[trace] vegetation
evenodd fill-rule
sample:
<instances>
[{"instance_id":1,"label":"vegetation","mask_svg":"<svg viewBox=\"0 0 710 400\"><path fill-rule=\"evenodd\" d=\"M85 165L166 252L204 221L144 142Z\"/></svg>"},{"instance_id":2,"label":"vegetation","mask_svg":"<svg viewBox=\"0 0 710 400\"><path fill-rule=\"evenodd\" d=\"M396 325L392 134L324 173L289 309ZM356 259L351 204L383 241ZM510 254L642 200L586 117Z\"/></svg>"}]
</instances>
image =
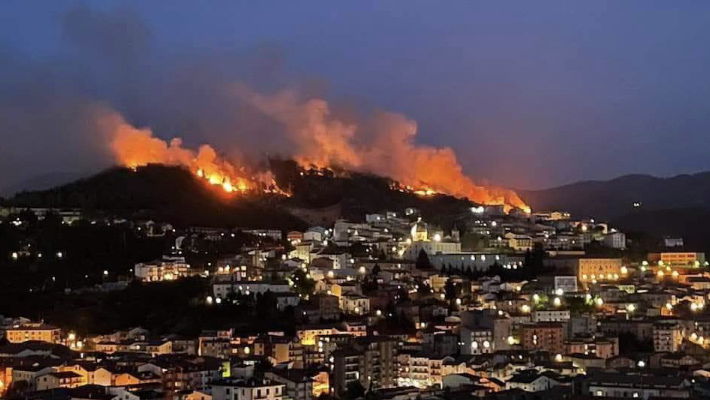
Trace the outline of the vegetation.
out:
<instances>
[{"instance_id":1,"label":"vegetation","mask_svg":"<svg viewBox=\"0 0 710 400\"><path fill-rule=\"evenodd\" d=\"M240 226L249 227L295 229L305 227L304 223L291 215L283 208L279 206L280 196L266 195L243 195L227 196L194 177L191 172L179 167L171 167L159 165L149 165L136 171L126 168L113 168L91 177L49 190L20 193L8 201L11 205L28 207L80 208L89 213L100 214L106 212L127 217L169 221L178 226L205 226L228 227Z\"/></svg>"},{"instance_id":2,"label":"vegetation","mask_svg":"<svg viewBox=\"0 0 710 400\"><path fill-rule=\"evenodd\" d=\"M310 209L338 205L343 217L351 219L362 219L365 213L379 212L384 209L417 208L426 220L445 229L450 229L461 215L468 215L472 202L444 195L422 197L414 194L391 189L392 180L378 176L342 171L338 173L304 174L295 162L271 160L271 167L279 186L291 192L291 197L253 193L228 196L195 178L191 172L179 167L152 165L133 169L115 167L89 178L48 190L21 193L4 202L8 205L26 207L80 208L91 214L100 215L106 213L128 217L169 221L177 226L253 227L289 230L306 228L306 224L288 211L295 207Z\"/></svg>"},{"instance_id":3,"label":"vegetation","mask_svg":"<svg viewBox=\"0 0 710 400\"><path fill-rule=\"evenodd\" d=\"M205 300L210 293L208 280L200 278L186 278L175 281L157 282L146 284L133 282L124 290L87 294L63 294L59 292L42 292L23 297L23 302L14 304L12 310L21 315L39 319L61 326L76 327L79 333L106 333L131 327L141 326L158 334L171 333L194 335L202 330L235 327L254 332L276 328L291 331L295 322L293 311L277 312L274 294L254 295L237 294L219 304L208 304Z\"/></svg>"},{"instance_id":4,"label":"vegetation","mask_svg":"<svg viewBox=\"0 0 710 400\"><path fill-rule=\"evenodd\" d=\"M315 282L303 269L297 268L294 272L291 277L291 281L293 282L293 288L296 293L304 297L312 295L315 289Z\"/></svg>"}]
</instances>

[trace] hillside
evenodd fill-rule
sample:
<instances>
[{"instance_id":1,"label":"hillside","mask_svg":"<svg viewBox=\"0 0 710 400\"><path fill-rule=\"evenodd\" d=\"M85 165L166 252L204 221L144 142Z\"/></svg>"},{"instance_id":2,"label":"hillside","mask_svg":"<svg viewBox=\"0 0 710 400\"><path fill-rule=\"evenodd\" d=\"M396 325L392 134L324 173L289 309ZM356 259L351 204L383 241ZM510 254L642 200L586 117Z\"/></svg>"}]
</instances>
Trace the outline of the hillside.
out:
<instances>
[{"instance_id":1,"label":"hillside","mask_svg":"<svg viewBox=\"0 0 710 400\"><path fill-rule=\"evenodd\" d=\"M221 196L195 177L188 171L181 168L158 165L150 165L134 171L126 168L112 168L91 177L47 190L19 193L7 201L11 205L31 207L82 208L87 212L107 212L128 217L147 218L169 221L179 225L234 226L256 226L293 228L302 227L303 223L278 207L272 206L279 200L268 196L242 197L231 199Z\"/></svg>"},{"instance_id":2,"label":"hillside","mask_svg":"<svg viewBox=\"0 0 710 400\"><path fill-rule=\"evenodd\" d=\"M423 198L413 194L390 189L391 180L371 175L345 173L320 175L302 172L293 161L272 161L271 168L280 187L287 188L293 195L289 197L253 193L227 196L207 185L185 169L160 165L150 165L134 171L126 168L112 168L91 177L46 190L19 193L6 202L11 205L26 207L82 208L88 212L107 212L124 216L165 220L180 225L263 227L283 229L305 228L306 224L290 212L294 209L317 209L337 205L339 217L362 219L364 214L388 209L419 208L430 221L448 226L472 205L469 201L442 195Z\"/></svg>"},{"instance_id":3,"label":"hillside","mask_svg":"<svg viewBox=\"0 0 710 400\"><path fill-rule=\"evenodd\" d=\"M710 208L710 171L691 175L680 175L669 178L659 178L647 175L629 175L606 181L586 181L544 190L520 191L521 196L532 206L533 210L566 210L577 216L609 219L622 216L632 212L662 210L682 208ZM634 202L639 202L641 207L634 207Z\"/></svg>"},{"instance_id":4,"label":"hillside","mask_svg":"<svg viewBox=\"0 0 710 400\"><path fill-rule=\"evenodd\" d=\"M630 213L612 220L612 224L626 232L640 233L656 238L656 245L660 245L660 239L667 236L684 238L685 248L690 251L699 251L710 252L710 208L678 208L676 209L652 210L643 210Z\"/></svg>"}]
</instances>

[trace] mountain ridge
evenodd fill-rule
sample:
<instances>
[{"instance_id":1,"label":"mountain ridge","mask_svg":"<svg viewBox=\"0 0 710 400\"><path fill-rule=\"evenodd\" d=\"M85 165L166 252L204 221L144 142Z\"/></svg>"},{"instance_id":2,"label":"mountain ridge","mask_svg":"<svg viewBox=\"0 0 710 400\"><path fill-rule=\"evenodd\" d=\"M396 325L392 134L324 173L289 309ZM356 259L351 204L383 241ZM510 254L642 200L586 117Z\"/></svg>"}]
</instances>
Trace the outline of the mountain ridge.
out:
<instances>
[{"instance_id":1,"label":"mountain ridge","mask_svg":"<svg viewBox=\"0 0 710 400\"><path fill-rule=\"evenodd\" d=\"M682 174L671 177L657 177L645 174L628 174L608 180L590 180L577 182L547 189L518 191L522 198L532 206L533 210L543 210L548 211L556 209L568 211L577 216L584 217L615 218L634 211L639 208L646 210L658 210L680 208L703 208L710 207L710 170L691 174ZM639 203L636 207L633 203Z\"/></svg>"},{"instance_id":2,"label":"mountain ridge","mask_svg":"<svg viewBox=\"0 0 710 400\"><path fill-rule=\"evenodd\" d=\"M429 220L450 226L458 216L467 212L473 204L467 200L441 194L423 197L393 189L391 179L367 174L350 173L340 176L333 173L304 174L294 161L272 161L271 168L279 187L286 188L292 193L290 197L258 191L228 195L182 167L153 164L133 170L125 167L113 167L86 178L45 190L21 192L3 201L6 205L26 207L80 208L88 213L120 215L133 218L157 219L183 226L236 226L252 228L304 229L309 224L293 210L312 209L316 215L320 210L338 206L340 218L364 219L364 214L390 209L418 208ZM333 223L332 217L323 223Z\"/></svg>"}]
</instances>

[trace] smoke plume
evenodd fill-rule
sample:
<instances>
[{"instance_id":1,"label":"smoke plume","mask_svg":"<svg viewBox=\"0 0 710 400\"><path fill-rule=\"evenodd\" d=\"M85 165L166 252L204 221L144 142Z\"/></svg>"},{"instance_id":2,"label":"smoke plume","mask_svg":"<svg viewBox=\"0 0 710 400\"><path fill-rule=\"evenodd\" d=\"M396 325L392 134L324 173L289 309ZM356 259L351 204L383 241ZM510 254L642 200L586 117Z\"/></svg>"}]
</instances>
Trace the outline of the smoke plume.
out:
<instances>
[{"instance_id":1,"label":"smoke plume","mask_svg":"<svg viewBox=\"0 0 710 400\"><path fill-rule=\"evenodd\" d=\"M80 5L64 16L62 27L68 50L47 63L40 63L10 51L0 53L0 74L4 90L0 94L0 132L11 139L0 150L0 166L16 179L62 167L89 173L117 162L130 167L154 163L183 166L229 191L250 189L255 185L270 184L270 174L262 168L268 156L291 157L306 168L338 167L390 177L413 190L447 193L485 204L499 204L526 209L525 205L513 191L480 185L465 175L453 149L417 145L417 124L404 116L383 110L357 115L331 99L316 85L303 84L308 81L285 71L283 59L273 47L244 50L241 54L216 54L197 50L189 54L165 56L153 45L150 30L136 14L126 10L98 11ZM26 171L14 167L20 160L11 160L13 153L35 158Z\"/></svg>"},{"instance_id":2,"label":"smoke plume","mask_svg":"<svg viewBox=\"0 0 710 400\"><path fill-rule=\"evenodd\" d=\"M289 155L305 167L312 166L323 168L334 166L386 176L412 188L440 192L466 198L481 204L502 204L527 210L528 208L515 192L501 188L476 185L472 179L465 175L453 149L418 145L415 142L417 131L417 123L399 114L388 112L379 112L364 121L347 122L334 117L327 101L316 98L300 101L292 91L286 91L270 96L256 93L242 87L239 91L240 95L266 115L284 125L287 139L292 142L295 152Z\"/></svg>"}]
</instances>

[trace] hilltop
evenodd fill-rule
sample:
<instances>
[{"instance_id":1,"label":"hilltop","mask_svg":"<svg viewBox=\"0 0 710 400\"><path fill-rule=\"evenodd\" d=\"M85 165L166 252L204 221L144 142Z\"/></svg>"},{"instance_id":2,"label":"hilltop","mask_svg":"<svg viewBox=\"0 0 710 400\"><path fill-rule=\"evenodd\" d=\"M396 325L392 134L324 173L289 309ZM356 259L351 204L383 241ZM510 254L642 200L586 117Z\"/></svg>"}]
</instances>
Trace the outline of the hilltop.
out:
<instances>
[{"instance_id":1,"label":"hilltop","mask_svg":"<svg viewBox=\"0 0 710 400\"><path fill-rule=\"evenodd\" d=\"M432 220L446 225L472 205L468 200L442 195L424 197L392 189L392 181L383 177L339 171L304 172L293 161L272 161L271 169L279 186L293 194L289 197L279 195L253 192L228 196L197 178L189 171L180 167L160 165L149 165L135 170L122 167L110 168L93 176L45 190L21 192L7 200L5 204L23 207L81 208L89 213L108 213L135 218L149 218L168 221L180 225L261 227L283 229L302 229L308 224L302 218L303 210L317 214L323 210L337 210L337 217L360 218L365 214L390 209L418 208Z\"/></svg>"}]
</instances>

